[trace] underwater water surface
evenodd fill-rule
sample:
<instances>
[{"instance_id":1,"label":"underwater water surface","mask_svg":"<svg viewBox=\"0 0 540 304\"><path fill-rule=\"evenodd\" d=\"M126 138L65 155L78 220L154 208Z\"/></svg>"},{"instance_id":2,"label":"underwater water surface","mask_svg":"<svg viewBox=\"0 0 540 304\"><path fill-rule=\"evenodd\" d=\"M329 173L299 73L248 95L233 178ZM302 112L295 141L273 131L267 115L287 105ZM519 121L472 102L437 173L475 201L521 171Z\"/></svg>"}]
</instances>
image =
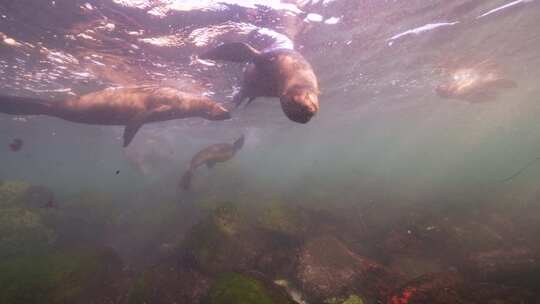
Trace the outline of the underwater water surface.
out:
<instances>
[{"instance_id":1,"label":"underwater water surface","mask_svg":"<svg viewBox=\"0 0 540 304\"><path fill-rule=\"evenodd\" d=\"M540 303L540 136L540 2L535 0L281 0L190 1L172 0L0 0L0 303L201 303L205 304L360 303L414 304L455 303ZM127 147L123 147L124 125L73 123L50 115L16 115L13 109L22 108L25 100L38 100L54 105L96 91L154 86L171 87L179 91L210 98L229 111L231 118L217 121L198 116L143 124ZM311 64L319 85L319 111L305 124L293 122L284 113L277 97L260 97L248 105L235 106L232 97L240 91L245 63L203 59L203 54L225 43L244 42L261 51L294 49ZM215 159L197 164L195 160L211 153Z\"/></svg>"}]
</instances>

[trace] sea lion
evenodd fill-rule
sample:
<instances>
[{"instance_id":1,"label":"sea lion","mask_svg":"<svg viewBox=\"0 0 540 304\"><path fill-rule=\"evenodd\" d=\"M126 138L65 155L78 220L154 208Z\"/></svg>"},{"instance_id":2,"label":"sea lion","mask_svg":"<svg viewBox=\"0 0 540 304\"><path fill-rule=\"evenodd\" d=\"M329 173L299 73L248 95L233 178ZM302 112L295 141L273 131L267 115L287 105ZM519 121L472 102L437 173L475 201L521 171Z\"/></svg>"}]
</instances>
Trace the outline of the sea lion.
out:
<instances>
[{"instance_id":1,"label":"sea lion","mask_svg":"<svg viewBox=\"0 0 540 304\"><path fill-rule=\"evenodd\" d=\"M10 150L14 152L15 152L19 151L22 147L24 142L23 141L23 140L19 138L15 138L9 145Z\"/></svg>"},{"instance_id":2,"label":"sea lion","mask_svg":"<svg viewBox=\"0 0 540 304\"><path fill-rule=\"evenodd\" d=\"M230 159L235 155L237 151L241 149L244 143L244 136L239 137L233 144L225 143L215 144L207 147L203 149L194 155L190 162L189 168L184 174L181 180L180 184L184 190L188 190L191 186L191 182L195 169L205 164L209 169L213 168L216 163L220 162L224 162Z\"/></svg>"},{"instance_id":3,"label":"sea lion","mask_svg":"<svg viewBox=\"0 0 540 304\"><path fill-rule=\"evenodd\" d=\"M288 48L272 48L262 52L245 43L228 43L217 47L201 55L200 59L223 60L238 62L250 62L244 71L243 81L240 91L233 100L238 107L246 98L250 104L255 98L264 96L269 97L279 97L282 108L285 114L290 120L300 123L307 123L319 110L318 96L320 93L316 76L311 66L299 52Z\"/></svg>"},{"instance_id":4,"label":"sea lion","mask_svg":"<svg viewBox=\"0 0 540 304\"><path fill-rule=\"evenodd\" d=\"M121 88L111 88L62 101L54 102L36 98L0 95L0 113L16 115L45 115L57 117L65 120L78 123L104 125L121 125L125 126L123 137L123 146L127 147L144 123L164 121L192 117L200 117L210 120L225 120L231 117L229 111L214 101L206 97L183 92L170 87L145 86L143 87Z\"/></svg>"},{"instance_id":5,"label":"sea lion","mask_svg":"<svg viewBox=\"0 0 540 304\"><path fill-rule=\"evenodd\" d=\"M482 69L468 68L463 68L455 71L451 74L451 78L449 82L437 86L435 90L439 97L447 99L458 99L471 102L485 102L495 99L499 90L518 87L514 81L501 77L497 71L483 71Z\"/></svg>"}]
</instances>

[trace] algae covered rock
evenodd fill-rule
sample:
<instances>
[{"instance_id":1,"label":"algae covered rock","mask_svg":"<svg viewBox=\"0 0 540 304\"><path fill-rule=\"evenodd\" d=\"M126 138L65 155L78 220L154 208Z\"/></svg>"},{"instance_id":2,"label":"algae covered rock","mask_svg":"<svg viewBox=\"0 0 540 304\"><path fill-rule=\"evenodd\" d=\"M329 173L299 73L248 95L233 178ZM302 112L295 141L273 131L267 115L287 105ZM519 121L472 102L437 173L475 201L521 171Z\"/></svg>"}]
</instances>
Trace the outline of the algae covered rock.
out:
<instances>
[{"instance_id":1,"label":"algae covered rock","mask_svg":"<svg viewBox=\"0 0 540 304\"><path fill-rule=\"evenodd\" d=\"M356 295L350 295L348 298L344 299L334 298L328 299L323 302L326 304L364 304L362 298Z\"/></svg>"},{"instance_id":2,"label":"algae covered rock","mask_svg":"<svg viewBox=\"0 0 540 304\"><path fill-rule=\"evenodd\" d=\"M149 269L139 275L134 281L128 293L127 304L164 303L174 303L183 304L200 303L201 299L207 294L209 287L209 279L199 272L189 269L180 269L168 262L163 262Z\"/></svg>"},{"instance_id":3,"label":"algae covered rock","mask_svg":"<svg viewBox=\"0 0 540 304\"><path fill-rule=\"evenodd\" d=\"M2 260L0 264L0 303L20 304L47 303L110 303L117 295L113 278L121 269L119 259L111 252L107 250L100 250L89 248L80 249L41 255L23 256Z\"/></svg>"},{"instance_id":4,"label":"algae covered rock","mask_svg":"<svg viewBox=\"0 0 540 304\"><path fill-rule=\"evenodd\" d=\"M348 248L344 243L332 236L321 236L308 241L300 250L296 278L303 292L311 302L319 302L333 298L343 299L352 294L360 294L372 298L380 298L396 287L399 276L391 272L385 267L370 259L360 256Z\"/></svg>"},{"instance_id":5,"label":"algae covered rock","mask_svg":"<svg viewBox=\"0 0 540 304\"><path fill-rule=\"evenodd\" d=\"M0 257L4 258L9 256L42 251L54 243L56 236L53 230L44 225L43 220L40 214L30 209L15 207L0 209Z\"/></svg>"},{"instance_id":6,"label":"algae covered rock","mask_svg":"<svg viewBox=\"0 0 540 304\"><path fill-rule=\"evenodd\" d=\"M452 272L442 272L424 275L408 282L395 291L390 294L387 301L388 304L397 304L408 303L427 304L436 303L445 304L466 303L466 300L464 296L464 280L458 273Z\"/></svg>"},{"instance_id":7,"label":"algae covered rock","mask_svg":"<svg viewBox=\"0 0 540 304\"><path fill-rule=\"evenodd\" d=\"M267 206L262 210L259 218L259 225L263 228L275 232L293 236L300 236L306 233L307 227L306 221L307 223L306 215L298 208L288 206L284 203L278 202L279 203L274 203Z\"/></svg>"},{"instance_id":8,"label":"algae covered rock","mask_svg":"<svg viewBox=\"0 0 540 304\"><path fill-rule=\"evenodd\" d=\"M268 236L261 231L252 226L236 206L234 203L226 203L215 209L209 216L193 227L186 239L183 246L186 254L203 272L216 274L224 272L249 270L253 269L259 256L264 252L269 241Z\"/></svg>"},{"instance_id":9,"label":"algae covered rock","mask_svg":"<svg viewBox=\"0 0 540 304\"><path fill-rule=\"evenodd\" d=\"M258 280L247 276L236 273L228 273L219 276L215 283L211 287L207 297L203 300L202 304L288 304L295 304L285 293L280 292L273 288L268 288L265 284Z\"/></svg>"}]
</instances>

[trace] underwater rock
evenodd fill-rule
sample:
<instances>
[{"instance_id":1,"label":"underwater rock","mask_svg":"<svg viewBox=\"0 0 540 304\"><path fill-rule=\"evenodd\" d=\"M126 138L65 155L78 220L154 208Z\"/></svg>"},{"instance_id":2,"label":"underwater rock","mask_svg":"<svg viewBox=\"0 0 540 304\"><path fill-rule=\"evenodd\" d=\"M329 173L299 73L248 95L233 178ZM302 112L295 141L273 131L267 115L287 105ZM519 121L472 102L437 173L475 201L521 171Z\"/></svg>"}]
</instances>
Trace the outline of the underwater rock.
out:
<instances>
[{"instance_id":1,"label":"underwater rock","mask_svg":"<svg viewBox=\"0 0 540 304\"><path fill-rule=\"evenodd\" d=\"M261 245L255 237L253 244L249 239L253 238L248 237L249 231L246 226L235 205L231 203L226 203L219 207L209 216L193 227L184 243L185 253L188 259L193 259L193 261L203 272L216 274L229 271L250 269L254 263L256 258L257 252L261 250Z\"/></svg>"},{"instance_id":2,"label":"underwater rock","mask_svg":"<svg viewBox=\"0 0 540 304\"><path fill-rule=\"evenodd\" d=\"M393 272L399 273L403 275L405 279L411 279L430 273L441 272L451 267L452 266L441 262L439 258L432 258L420 256L412 255L398 255L400 254L390 256L390 260L387 265Z\"/></svg>"},{"instance_id":3,"label":"underwater rock","mask_svg":"<svg viewBox=\"0 0 540 304\"><path fill-rule=\"evenodd\" d=\"M323 302L326 304L364 304L364 302L361 297L360 297L356 295L352 295L347 298L348 299L343 300L343 299L334 298L328 299Z\"/></svg>"},{"instance_id":4,"label":"underwater rock","mask_svg":"<svg viewBox=\"0 0 540 304\"><path fill-rule=\"evenodd\" d=\"M41 252L49 247L55 242L56 238L55 232L44 224L43 220L40 214L28 209L15 207L0 209L0 257L3 258L15 255L30 253Z\"/></svg>"},{"instance_id":5,"label":"underwater rock","mask_svg":"<svg viewBox=\"0 0 540 304\"><path fill-rule=\"evenodd\" d=\"M518 247L514 248L500 249L480 252L471 254L463 266L465 271L470 273L470 275L483 280L508 282L509 281L528 281L540 278L540 262L539 255L528 248Z\"/></svg>"},{"instance_id":6,"label":"underwater rock","mask_svg":"<svg viewBox=\"0 0 540 304\"><path fill-rule=\"evenodd\" d=\"M464 282L461 276L454 272L443 272L424 275L407 283L394 292L388 297L387 304L431 304L435 303L440 304L447 304L464 303L462 287Z\"/></svg>"},{"instance_id":7,"label":"underwater rock","mask_svg":"<svg viewBox=\"0 0 540 304\"><path fill-rule=\"evenodd\" d=\"M119 293L115 283L121 272L121 263L115 254L107 249L85 248L67 250L48 254L21 256L9 259L5 259L0 262L0 303L12 303L37 304L46 303L50 304L73 303L116 303Z\"/></svg>"},{"instance_id":8,"label":"underwater rock","mask_svg":"<svg viewBox=\"0 0 540 304\"><path fill-rule=\"evenodd\" d=\"M192 260L204 273L216 274L224 272L239 271L246 271L255 269L259 257L264 253L270 251L273 243L271 236L255 226L244 216L236 205L232 203L225 203L218 207L205 219L193 227L184 244L185 255L188 260Z\"/></svg>"},{"instance_id":9,"label":"underwater rock","mask_svg":"<svg viewBox=\"0 0 540 304\"><path fill-rule=\"evenodd\" d=\"M53 192L49 189L45 187L41 186L29 186L26 190L21 199L24 204L29 207L36 208L52 208L48 206L54 203L54 196Z\"/></svg>"},{"instance_id":10,"label":"underwater rock","mask_svg":"<svg viewBox=\"0 0 540 304\"><path fill-rule=\"evenodd\" d=\"M208 294L202 302L204 304L294 304L296 303L283 292L281 292L274 288L270 288L260 281L254 278L236 273L228 273L219 276L216 281L212 286Z\"/></svg>"},{"instance_id":11,"label":"underwater rock","mask_svg":"<svg viewBox=\"0 0 540 304\"><path fill-rule=\"evenodd\" d=\"M180 269L173 264L167 262L163 262L145 271L136 278L128 293L126 304L163 303L174 303L183 304L200 303L201 299L206 295L210 286L209 278L197 271L185 269Z\"/></svg>"},{"instance_id":12,"label":"underwater rock","mask_svg":"<svg viewBox=\"0 0 540 304\"><path fill-rule=\"evenodd\" d=\"M20 204L21 200L26 192L31 186L29 183L22 181L4 181L0 183L0 208L14 206Z\"/></svg>"},{"instance_id":13,"label":"underwater rock","mask_svg":"<svg viewBox=\"0 0 540 304\"><path fill-rule=\"evenodd\" d=\"M539 303L540 298L529 290L517 287L506 286L498 284L480 283L470 284L467 289L467 296L471 303L476 303L481 304L485 303L492 304L535 304Z\"/></svg>"},{"instance_id":14,"label":"underwater rock","mask_svg":"<svg viewBox=\"0 0 540 304\"><path fill-rule=\"evenodd\" d=\"M273 203L265 207L261 212L259 222L259 226L270 231L296 237L304 235L307 230L307 215L299 209L301 208L288 206L284 203L279 202Z\"/></svg>"},{"instance_id":15,"label":"underwater rock","mask_svg":"<svg viewBox=\"0 0 540 304\"><path fill-rule=\"evenodd\" d=\"M300 249L296 278L302 290L310 302L320 302L325 299L336 298L345 298L352 294L359 294L371 298L381 298L396 287L400 276L392 273L387 269L376 262L360 256L353 252L339 240L331 236L322 236L309 241Z\"/></svg>"}]
</instances>

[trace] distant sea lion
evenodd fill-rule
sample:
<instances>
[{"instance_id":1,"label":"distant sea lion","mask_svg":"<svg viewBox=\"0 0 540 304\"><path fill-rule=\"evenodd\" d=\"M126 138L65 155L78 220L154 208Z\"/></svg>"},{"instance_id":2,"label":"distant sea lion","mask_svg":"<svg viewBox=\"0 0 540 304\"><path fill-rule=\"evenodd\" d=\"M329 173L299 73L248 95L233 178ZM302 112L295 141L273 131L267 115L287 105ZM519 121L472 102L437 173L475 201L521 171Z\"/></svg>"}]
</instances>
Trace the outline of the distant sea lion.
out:
<instances>
[{"instance_id":1,"label":"distant sea lion","mask_svg":"<svg viewBox=\"0 0 540 304\"><path fill-rule=\"evenodd\" d=\"M23 140L19 138L15 138L9 145L10 150L14 152L16 152L20 150L22 148L23 144Z\"/></svg>"},{"instance_id":2,"label":"distant sea lion","mask_svg":"<svg viewBox=\"0 0 540 304\"><path fill-rule=\"evenodd\" d=\"M215 144L205 148L195 154L191 160L188 170L184 174L181 180L181 185L183 189L187 190L191 187L191 182L195 169L205 164L209 169L214 167L215 164L219 162L224 162L230 159L235 155L237 151L241 149L244 143L244 136L239 137L233 144L225 143Z\"/></svg>"},{"instance_id":3,"label":"distant sea lion","mask_svg":"<svg viewBox=\"0 0 540 304\"><path fill-rule=\"evenodd\" d=\"M438 95L442 98L450 99L458 99L473 102L485 102L495 99L499 90L518 87L514 81L508 79L502 78L497 71L482 71L481 69L469 68L457 69L451 76L450 82L439 85L435 90Z\"/></svg>"},{"instance_id":4,"label":"distant sea lion","mask_svg":"<svg viewBox=\"0 0 540 304\"><path fill-rule=\"evenodd\" d=\"M244 71L244 78L240 92L233 98L238 107L246 98L250 104L256 97L279 97L283 111L290 120L300 123L307 123L319 110L318 96L320 93L316 76L311 66L301 54L292 49L282 48L273 48L262 52L245 43L228 43L217 47L202 55L201 59L224 60L236 62L250 62Z\"/></svg>"},{"instance_id":5,"label":"distant sea lion","mask_svg":"<svg viewBox=\"0 0 540 304\"><path fill-rule=\"evenodd\" d=\"M207 97L186 93L170 87L145 86L130 88L111 88L63 101L53 102L36 98L0 95L0 113L16 115L45 115L57 117L65 120L78 123L104 125L121 125L125 126L123 137L123 146L127 147L144 123L164 121L192 117L200 117L210 120L223 120L231 118L230 113L226 109Z\"/></svg>"}]
</instances>

